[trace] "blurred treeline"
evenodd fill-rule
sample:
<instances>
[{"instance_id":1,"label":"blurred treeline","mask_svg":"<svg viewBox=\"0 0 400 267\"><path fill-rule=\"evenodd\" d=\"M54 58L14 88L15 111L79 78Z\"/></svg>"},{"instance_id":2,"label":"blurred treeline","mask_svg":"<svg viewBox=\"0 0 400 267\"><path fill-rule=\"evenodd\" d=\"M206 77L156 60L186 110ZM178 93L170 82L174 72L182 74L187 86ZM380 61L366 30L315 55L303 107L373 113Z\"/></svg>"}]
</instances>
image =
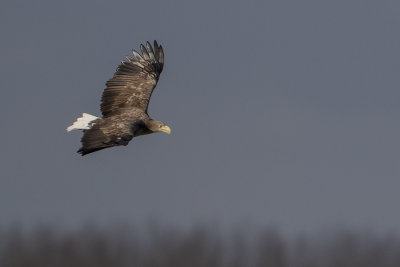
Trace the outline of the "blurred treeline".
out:
<instances>
[{"instance_id":1,"label":"blurred treeline","mask_svg":"<svg viewBox=\"0 0 400 267\"><path fill-rule=\"evenodd\" d=\"M0 267L36 266L45 267L104 267L108 266L151 267L163 266L170 267L285 267L400 267L400 238L396 235L374 235L368 232L358 233L347 231L334 231L313 236L298 236L294 238L283 237L278 231L271 229L251 233L244 229L223 234L214 227L196 227L190 230L180 230L176 228L150 227L139 228L123 226L110 227L105 229L89 225L78 230L68 231L58 231L50 227L39 227L32 230L23 230L17 227L0 230Z\"/></svg>"}]
</instances>

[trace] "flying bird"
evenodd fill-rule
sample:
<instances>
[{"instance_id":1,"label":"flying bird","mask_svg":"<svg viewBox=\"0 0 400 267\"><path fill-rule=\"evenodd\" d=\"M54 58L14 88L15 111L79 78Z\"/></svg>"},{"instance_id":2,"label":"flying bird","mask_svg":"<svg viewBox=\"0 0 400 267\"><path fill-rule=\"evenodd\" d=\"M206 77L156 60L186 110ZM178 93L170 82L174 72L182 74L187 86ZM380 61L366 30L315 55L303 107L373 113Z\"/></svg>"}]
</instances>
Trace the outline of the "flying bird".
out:
<instances>
[{"instance_id":1,"label":"flying bird","mask_svg":"<svg viewBox=\"0 0 400 267\"><path fill-rule=\"evenodd\" d=\"M171 133L170 127L160 121L154 120L147 113L149 102L153 91L156 86L164 65L164 57L163 48L154 41L154 50L148 41L145 46L140 44L141 55L136 50L132 50L133 57L127 56L118 67L113 77L106 82L106 88L102 94L101 103L101 108L102 118L85 113L66 129L67 131L76 130L83 130L83 136L81 140L82 146L77 152L84 155L107 148L115 146L127 145L131 141L133 137L159 132Z\"/></svg>"}]
</instances>

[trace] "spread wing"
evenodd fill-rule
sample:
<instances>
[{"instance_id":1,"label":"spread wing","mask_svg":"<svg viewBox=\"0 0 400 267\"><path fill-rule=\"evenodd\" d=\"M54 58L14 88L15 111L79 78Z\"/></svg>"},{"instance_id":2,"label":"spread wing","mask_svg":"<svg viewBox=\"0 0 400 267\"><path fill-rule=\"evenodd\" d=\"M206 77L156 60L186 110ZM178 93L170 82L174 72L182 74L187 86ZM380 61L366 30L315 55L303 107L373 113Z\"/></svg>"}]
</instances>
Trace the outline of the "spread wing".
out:
<instances>
[{"instance_id":1,"label":"spread wing","mask_svg":"<svg viewBox=\"0 0 400 267\"><path fill-rule=\"evenodd\" d=\"M134 107L142 110L146 112L153 90L156 85L163 68L164 62L164 55L162 47L158 45L156 41L154 41L154 50L148 41L145 46L141 44L140 49L143 55L141 55L133 49L132 53L134 57L126 57L126 60L121 62L114 75L106 84L107 88L103 92L101 103L101 111L104 117L108 117L118 113L119 109L123 107Z\"/></svg>"}]
</instances>

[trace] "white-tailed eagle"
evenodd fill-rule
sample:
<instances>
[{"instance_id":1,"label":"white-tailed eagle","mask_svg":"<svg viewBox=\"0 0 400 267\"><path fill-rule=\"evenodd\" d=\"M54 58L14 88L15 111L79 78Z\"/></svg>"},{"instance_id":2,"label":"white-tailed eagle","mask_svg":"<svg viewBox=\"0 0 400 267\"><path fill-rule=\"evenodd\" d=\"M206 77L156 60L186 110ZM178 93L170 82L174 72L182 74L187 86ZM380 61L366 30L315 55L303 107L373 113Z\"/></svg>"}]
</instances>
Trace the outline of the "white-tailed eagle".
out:
<instances>
[{"instance_id":1,"label":"white-tailed eagle","mask_svg":"<svg viewBox=\"0 0 400 267\"><path fill-rule=\"evenodd\" d=\"M99 150L115 146L127 145L133 137L159 132L164 132L170 134L171 128L162 122L151 119L147 112L149 101L163 69L164 61L164 57L163 48L154 41L154 50L148 41L145 45L140 45L141 55L134 50L132 51L133 57L127 57L118 67L113 77L106 84L106 88L103 93L101 101L101 110L103 117L101 118L85 113L66 129L67 131L76 130L83 130L83 136L81 140L82 146L78 151L82 156Z\"/></svg>"}]
</instances>

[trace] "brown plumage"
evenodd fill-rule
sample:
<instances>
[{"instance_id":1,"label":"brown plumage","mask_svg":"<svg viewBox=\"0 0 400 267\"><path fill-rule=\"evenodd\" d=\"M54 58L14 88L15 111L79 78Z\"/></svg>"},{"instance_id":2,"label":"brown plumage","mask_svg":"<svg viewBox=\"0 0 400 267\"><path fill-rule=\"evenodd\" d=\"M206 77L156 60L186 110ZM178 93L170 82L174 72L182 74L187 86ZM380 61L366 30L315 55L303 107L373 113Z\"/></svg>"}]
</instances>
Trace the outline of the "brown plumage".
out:
<instances>
[{"instance_id":1,"label":"brown plumage","mask_svg":"<svg viewBox=\"0 0 400 267\"><path fill-rule=\"evenodd\" d=\"M126 57L126 60L121 62L114 75L106 84L106 88L103 93L101 101L101 111L104 118L96 118L90 115L85 114L66 130L80 129L84 129L84 134L81 140L82 146L78 151L82 156L102 149L114 146L127 145L133 137L162 131L170 134L170 128L162 122L151 119L147 113L148 105L153 91L157 83L164 66L164 55L162 47L154 40L154 51L149 42L140 46L141 55L134 50L132 51L133 57Z\"/></svg>"}]
</instances>

